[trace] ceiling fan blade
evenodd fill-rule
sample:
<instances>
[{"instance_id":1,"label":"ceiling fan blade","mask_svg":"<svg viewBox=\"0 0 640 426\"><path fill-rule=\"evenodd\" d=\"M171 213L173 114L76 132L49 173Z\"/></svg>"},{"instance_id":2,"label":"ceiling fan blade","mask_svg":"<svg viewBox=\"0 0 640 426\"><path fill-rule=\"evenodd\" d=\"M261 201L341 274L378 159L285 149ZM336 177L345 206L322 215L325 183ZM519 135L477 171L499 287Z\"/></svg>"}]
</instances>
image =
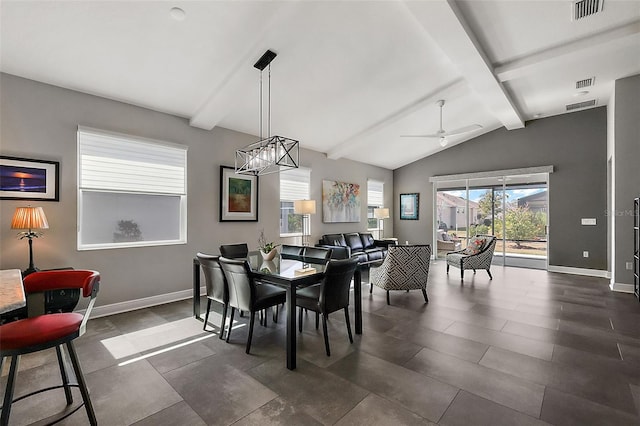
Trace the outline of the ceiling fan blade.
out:
<instances>
[{"instance_id":1,"label":"ceiling fan blade","mask_svg":"<svg viewBox=\"0 0 640 426\"><path fill-rule=\"evenodd\" d=\"M400 137L409 138L439 138L443 135L441 134L425 134L423 135L400 135Z\"/></svg>"},{"instance_id":2,"label":"ceiling fan blade","mask_svg":"<svg viewBox=\"0 0 640 426\"><path fill-rule=\"evenodd\" d=\"M451 136L465 133L484 128L483 127L483 126L478 124L475 124L466 126L450 131L446 131L443 136Z\"/></svg>"}]
</instances>

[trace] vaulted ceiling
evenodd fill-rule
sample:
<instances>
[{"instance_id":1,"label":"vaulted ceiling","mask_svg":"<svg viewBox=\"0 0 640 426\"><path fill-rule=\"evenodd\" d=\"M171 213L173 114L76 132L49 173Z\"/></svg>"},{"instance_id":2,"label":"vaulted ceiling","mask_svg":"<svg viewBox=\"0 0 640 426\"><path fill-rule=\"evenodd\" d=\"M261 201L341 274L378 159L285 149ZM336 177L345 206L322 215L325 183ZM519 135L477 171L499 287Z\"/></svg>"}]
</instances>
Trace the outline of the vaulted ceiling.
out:
<instances>
[{"instance_id":1,"label":"vaulted ceiling","mask_svg":"<svg viewBox=\"0 0 640 426\"><path fill-rule=\"evenodd\" d=\"M1 1L0 6L0 71L15 75L184 117L195 127L211 130L215 125L259 136L259 71L252 66L268 48L278 54L271 65L271 133L299 140L302 147L326 153L329 158L347 158L391 169L399 167L459 143L473 143L474 137L501 127L511 130L522 128L530 120L608 104L615 79L640 73L640 2L636 0L464 1L87 1ZM447 137L447 147L441 147L437 138L405 138L400 135L433 134L440 128L437 100L447 100L443 109L443 129L450 130L478 123L482 128L460 135ZM580 5L592 7L598 12L576 19ZM172 10L178 6L184 14Z\"/></svg>"}]
</instances>

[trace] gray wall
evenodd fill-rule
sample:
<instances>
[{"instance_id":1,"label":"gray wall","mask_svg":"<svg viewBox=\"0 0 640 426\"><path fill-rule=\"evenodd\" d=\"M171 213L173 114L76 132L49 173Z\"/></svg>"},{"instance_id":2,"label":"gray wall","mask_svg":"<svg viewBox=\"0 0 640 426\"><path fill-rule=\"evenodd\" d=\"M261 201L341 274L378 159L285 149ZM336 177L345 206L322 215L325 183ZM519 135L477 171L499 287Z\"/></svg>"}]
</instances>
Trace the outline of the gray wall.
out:
<instances>
[{"instance_id":1,"label":"gray wall","mask_svg":"<svg viewBox=\"0 0 640 426\"><path fill-rule=\"evenodd\" d=\"M640 164L640 74L629 78L617 80L615 84L614 152L615 160L615 204L614 208L615 218L615 282L621 284L633 284L633 270L626 270L625 263L633 261L633 237L632 233L633 225L632 211L633 207L633 199L640 196L640 172L638 168Z\"/></svg>"},{"instance_id":2,"label":"gray wall","mask_svg":"<svg viewBox=\"0 0 640 426\"><path fill-rule=\"evenodd\" d=\"M432 242L433 207L433 185L427 180L432 176L553 165L556 171L550 175L549 192L550 210L549 265L602 270L607 270L607 233L605 212L607 191L606 158L607 141L606 136L606 109L602 107L528 122L524 129L509 131L503 128L491 132L394 171L394 194L420 192L420 221L398 220L398 214L394 215L395 235L402 241L428 243ZM581 226L580 219L585 217L597 219L597 226ZM581 257L584 250L590 251L590 258ZM398 196L396 196L394 211L398 212Z\"/></svg>"},{"instance_id":3,"label":"gray wall","mask_svg":"<svg viewBox=\"0 0 640 426\"><path fill-rule=\"evenodd\" d=\"M254 141L256 137L220 128L207 131L189 126L186 119L5 74L0 74L1 101L0 106L0 137L2 155L60 161L60 202L33 202L6 200L0 201L0 268L26 268L28 261L27 242L16 239L16 231L10 229L11 218L16 206L39 205L44 208L50 227L41 238L34 240L34 256L36 266L43 269L65 266L94 269L101 272L103 284L97 305L104 305L191 289L191 261L198 250L217 254L219 245L224 243L247 242L251 248L256 248L260 229L264 228L267 238L278 241L279 207L279 174L261 177L259 183L259 223L218 223L219 199L219 165L233 165L235 149ZM114 249L80 252L76 250L77 181L76 134L79 125L188 145L188 243L184 245ZM301 149L301 165L312 168L311 197L318 202L318 214L312 216L312 243L323 233L366 230L366 183L369 178L384 181L386 190L385 203L392 205L393 171L347 160L329 161L324 154ZM321 183L323 179L342 180L361 184L363 190L361 223L323 224L321 212ZM392 235L391 223L387 223L387 235Z\"/></svg>"}]
</instances>

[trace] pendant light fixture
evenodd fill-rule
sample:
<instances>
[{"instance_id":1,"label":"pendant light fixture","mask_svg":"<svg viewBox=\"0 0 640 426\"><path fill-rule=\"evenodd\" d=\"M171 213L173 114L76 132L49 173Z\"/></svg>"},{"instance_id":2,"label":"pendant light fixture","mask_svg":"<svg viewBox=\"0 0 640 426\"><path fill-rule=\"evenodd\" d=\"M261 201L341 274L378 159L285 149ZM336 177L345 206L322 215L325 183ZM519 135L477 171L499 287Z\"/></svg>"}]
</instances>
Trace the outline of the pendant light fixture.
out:
<instances>
[{"instance_id":1,"label":"pendant light fixture","mask_svg":"<svg viewBox=\"0 0 640 426\"><path fill-rule=\"evenodd\" d=\"M271 135L271 104L270 99L271 61L278 55L268 49L254 65L260 72L260 140L236 151L235 158L235 172L239 174L254 175L264 175L298 167L299 161L299 141L281 136ZM267 99L267 137L263 138L263 72L268 66Z\"/></svg>"}]
</instances>

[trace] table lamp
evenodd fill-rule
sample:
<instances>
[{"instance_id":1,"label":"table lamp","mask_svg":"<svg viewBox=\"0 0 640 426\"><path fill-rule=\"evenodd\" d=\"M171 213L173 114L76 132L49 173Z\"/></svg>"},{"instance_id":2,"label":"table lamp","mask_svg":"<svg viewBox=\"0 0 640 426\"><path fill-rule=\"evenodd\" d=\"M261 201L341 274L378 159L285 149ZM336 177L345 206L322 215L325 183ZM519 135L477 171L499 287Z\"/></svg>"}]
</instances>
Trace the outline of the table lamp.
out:
<instances>
[{"instance_id":1,"label":"table lamp","mask_svg":"<svg viewBox=\"0 0 640 426\"><path fill-rule=\"evenodd\" d=\"M384 219L389 218L390 216L389 208L375 208L374 211L374 216L379 222L379 227L381 236L380 237L382 240L384 237Z\"/></svg>"},{"instance_id":2,"label":"table lamp","mask_svg":"<svg viewBox=\"0 0 640 426\"><path fill-rule=\"evenodd\" d=\"M27 238L29 246L29 266L23 273L23 277L39 270L34 266L32 248L32 239L37 238L43 234L34 230L40 229L47 229L49 228L45 213L44 212L42 207L17 207L12 219L11 226L12 229L24 229L28 230L18 233L19 239Z\"/></svg>"},{"instance_id":3,"label":"table lamp","mask_svg":"<svg viewBox=\"0 0 640 426\"><path fill-rule=\"evenodd\" d=\"M310 215L316 213L316 200L295 200L294 203L294 214L299 214L303 215L303 221L302 244L304 246L308 246L309 242L308 240L310 233Z\"/></svg>"}]
</instances>

